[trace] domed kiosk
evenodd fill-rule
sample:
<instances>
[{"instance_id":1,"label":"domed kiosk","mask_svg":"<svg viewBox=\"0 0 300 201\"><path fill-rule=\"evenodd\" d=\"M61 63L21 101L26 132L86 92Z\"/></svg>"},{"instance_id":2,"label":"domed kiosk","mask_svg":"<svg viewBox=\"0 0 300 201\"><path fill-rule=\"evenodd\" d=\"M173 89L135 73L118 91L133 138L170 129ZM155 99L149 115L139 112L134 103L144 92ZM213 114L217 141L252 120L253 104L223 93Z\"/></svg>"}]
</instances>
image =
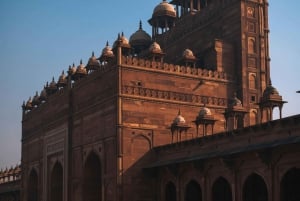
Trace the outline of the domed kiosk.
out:
<instances>
[{"instance_id":1,"label":"domed kiosk","mask_svg":"<svg viewBox=\"0 0 300 201\"><path fill-rule=\"evenodd\" d=\"M155 7L153 11L152 18L148 20L149 24L152 26L152 35L154 39L156 35L162 34L169 30L170 29L175 25L174 23L177 15L173 5L169 4L166 0L163 0L162 2ZM161 31L159 30L160 28L161 30Z\"/></svg>"},{"instance_id":2,"label":"domed kiosk","mask_svg":"<svg viewBox=\"0 0 300 201\"><path fill-rule=\"evenodd\" d=\"M185 139L187 139L187 131L190 127L186 124L185 118L181 115L181 113L179 109L178 114L173 121L170 128L171 130L172 139L171 141L173 144L174 140L174 135L176 135L176 142L180 142L182 139L182 134L184 131L185 135Z\"/></svg>"},{"instance_id":3,"label":"domed kiosk","mask_svg":"<svg viewBox=\"0 0 300 201\"><path fill-rule=\"evenodd\" d=\"M152 40L151 41L151 36L145 31L143 30L142 26L142 22L140 21L139 25L139 29L134 33L130 36L129 42L133 50L134 55L135 54L139 54L142 51L148 49L150 45Z\"/></svg>"}]
</instances>

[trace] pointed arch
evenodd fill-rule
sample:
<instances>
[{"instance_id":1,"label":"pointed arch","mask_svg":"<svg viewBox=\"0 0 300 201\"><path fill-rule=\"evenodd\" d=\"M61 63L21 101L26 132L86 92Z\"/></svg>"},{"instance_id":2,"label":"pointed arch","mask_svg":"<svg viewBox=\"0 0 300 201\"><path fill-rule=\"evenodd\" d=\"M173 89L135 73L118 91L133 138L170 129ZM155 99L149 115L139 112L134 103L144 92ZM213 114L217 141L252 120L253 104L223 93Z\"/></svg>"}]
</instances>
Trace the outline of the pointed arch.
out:
<instances>
[{"instance_id":1,"label":"pointed arch","mask_svg":"<svg viewBox=\"0 0 300 201\"><path fill-rule=\"evenodd\" d=\"M252 173L254 174L249 175L245 182L244 181L243 190L243 201L268 201L268 192L266 184L263 178L257 174L256 173Z\"/></svg>"},{"instance_id":2,"label":"pointed arch","mask_svg":"<svg viewBox=\"0 0 300 201\"><path fill-rule=\"evenodd\" d=\"M27 200L30 201L38 201L38 175L35 169L32 169L30 172L28 182L28 191Z\"/></svg>"},{"instance_id":3,"label":"pointed arch","mask_svg":"<svg viewBox=\"0 0 300 201\"><path fill-rule=\"evenodd\" d=\"M51 174L50 181L50 200L53 201L62 201L63 199L63 169L62 165L58 162L57 161L53 167Z\"/></svg>"},{"instance_id":4,"label":"pointed arch","mask_svg":"<svg viewBox=\"0 0 300 201\"><path fill-rule=\"evenodd\" d=\"M174 183L171 181L169 181L165 186L165 201L177 201L176 187Z\"/></svg>"},{"instance_id":5,"label":"pointed arch","mask_svg":"<svg viewBox=\"0 0 300 201\"><path fill-rule=\"evenodd\" d=\"M221 177L219 177L214 183L212 189L212 201L221 201L219 200L226 201L232 201L232 193L231 188L229 183L225 178Z\"/></svg>"},{"instance_id":6,"label":"pointed arch","mask_svg":"<svg viewBox=\"0 0 300 201\"><path fill-rule=\"evenodd\" d=\"M281 181L280 186L280 200L283 201L291 201L300 200L300 168L293 168L286 172Z\"/></svg>"},{"instance_id":7,"label":"pointed arch","mask_svg":"<svg viewBox=\"0 0 300 201\"><path fill-rule=\"evenodd\" d=\"M202 193L201 186L194 180L192 180L186 185L185 190L184 201L202 201Z\"/></svg>"},{"instance_id":8,"label":"pointed arch","mask_svg":"<svg viewBox=\"0 0 300 201\"><path fill-rule=\"evenodd\" d=\"M257 88L256 79L256 75L252 73L250 73L249 76L249 88L252 89L256 89Z\"/></svg>"},{"instance_id":9,"label":"pointed arch","mask_svg":"<svg viewBox=\"0 0 300 201\"><path fill-rule=\"evenodd\" d=\"M253 54L256 53L256 43L254 42L256 42L254 37L249 37L248 40L248 52L249 54Z\"/></svg>"},{"instance_id":10,"label":"pointed arch","mask_svg":"<svg viewBox=\"0 0 300 201\"><path fill-rule=\"evenodd\" d=\"M135 157L136 161L137 160L143 156L146 152L150 150L152 145L151 144L151 140L149 138L142 134L138 134L131 138L131 152Z\"/></svg>"},{"instance_id":11,"label":"pointed arch","mask_svg":"<svg viewBox=\"0 0 300 201\"><path fill-rule=\"evenodd\" d=\"M101 166L101 162L98 156L95 152L92 151L88 156L86 159L83 170L83 200L96 201L101 201L102 199L102 182L101 171L102 173Z\"/></svg>"}]
</instances>

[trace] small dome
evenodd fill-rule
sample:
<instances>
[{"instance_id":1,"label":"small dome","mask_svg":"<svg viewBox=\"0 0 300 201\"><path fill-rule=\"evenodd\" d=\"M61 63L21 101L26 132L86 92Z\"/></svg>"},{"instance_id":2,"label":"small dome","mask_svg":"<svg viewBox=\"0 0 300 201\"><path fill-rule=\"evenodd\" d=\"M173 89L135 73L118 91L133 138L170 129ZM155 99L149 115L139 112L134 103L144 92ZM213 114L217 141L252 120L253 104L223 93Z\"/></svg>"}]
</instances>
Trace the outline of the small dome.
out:
<instances>
[{"instance_id":1,"label":"small dome","mask_svg":"<svg viewBox=\"0 0 300 201\"><path fill-rule=\"evenodd\" d=\"M58 87L63 87L67 85L67 79L64 73L64 71L62 71L62 73L59 77L57 84Z\"/></svg>"},{"instance_id":2,"label":"small dome","mask_svg":"<svg viewBox=\"0 0 300 201\"><path fill-rule=\"evenodd\" d=\"M161 47L160 46L157 42L153 42L150 47L149 50L151 53L162 53Z\"/></svg>"},{"instance_id":3,"label":"small dome","mask_svg":"<svg viewBox=\"0 0 300 201\"><path fill-rule=\"evenodd\" d=\"M190 49L185 49L183 53L183 58L186 59L195 59L195 57L193 53Z\"/></svg>"},{"instance_id":4,"label":"small dome","mask_svg":"<svg viewBox=\"0 0 300 201\"><path fill-rule=\"evenodd\" d=\"M49 89L52 90L56 90L57 88L56 81L55 83L54 77L53 77L51 82L49 86Z\"/></svg>"},{"instance_id":5,"label":"small dome","mask_svg":"<svg viewBox=\"0 0 300 201\"><path fill-rule=\"evenodd\" d=\"M102 56L111 57L114 57L114 54L110 46L109 47L109 43L107 41L105 48L103 48L102 53L101 57Z\"/></svg>"},{"instance_id":6,"label":"small dome","mask_svg":"<svg viewBox=\"0 0 300 201\"><path fill-rule=\"evenodd\" d=\"M39 99L41 102L46 101L47 97L46 87L45 88L45 85L43 89L40 93Z\"/></svg>"},{"instance_id":7,"label":"small dome","mask_svg":"<svg viewBox=\"0 0 300 201\"><path fill-rule=\"evenodd\" d=\"M100 65L98 60L97 59L94 54L94 52L92 52L92 56L89 58L86 68L89 70L96 70L97 66L98 68L99 66Z\"/></svg>"},{"instance_id":8,"label":"small dome","mask_svg":"<svg viewBox=\"0 0 300 201\"><path fill-rule=\"evenodd\" d=\"M72 67L70 66L69 65L68 74L70 75L74 75L76 72L76 67L74 63L73 63Z\"/></svg>"},{"instance_id":9,"label":"small dome","mask_svg":"<svg viewBox=\"0 0 300 201\"><path fill-rule=\"evenodd\" d=\"M142 29L142 23L140 20L139 30L138 30L133 34L131 36L129 41L131 46L133 47L138 46L149 46L151 43L151 36Z\"/></svg>"},{"instance_id":10,"label":"small dome","mask_svg":"<svg viewBox=\"0 0 300 201\"><path fill-rule=\"evenodd\" d=\"M103 48L101 56L99 58L100 62L102 62L106 61L106 62L112 59L113 57L114 59L114 54L111 47L109 45L108 40L105 47L106 48Z\"/></svg>"},{"instance_id":11,"label":"small dome","mask_svg":"<svg viewBox=\"0 0 300 201\"><path fill-rule=\"evenodd\" d=\"M39 96L37 90L35 95L36 96L34 96L32 101L32 105L35 106L39 105L40 101Z\"/></svg>"},{"instance_id":12,"label":"small dome","mask_svg":"<svg viewBox=\"0 0 300 201\"><path fill-rule=\"evenodd\" d=\"M113 47L113 48L117 47L117 43L118 44L122 47L130 47L130 45L128 39L125 37L123 31L120 37L120 33L118 36L117 40L114 42Z\"/></svg>"},{"instance_id":13,"label":"small dome","mask_svg":"<svg viewBox=\"0 0 300 201\"><path fill-rule=\"evenodd\" d=\"M199 112L198 117L201 117L199 118L206 116L211 116L212 114L209 108L208 108L204 106L205 107L201 108L201 110Z\"/></svg>"},{"instance_id":14,"label":"small dome","mask_svg":"<svg viewBox=\"0 0 300 201\"><path fill-rule=\"evenodd\" d=\"M263 93L263 97L267 98L268 97L271 95L275 95L279 96L279 92L278 91L275 87L274 88L270 82L269 86L267 86Z\"/></svg>"},{"instance_id":15,"label":"small dome","mask_svg":"<svg viewBox=\"0 0 300 201\"><path fill-rule=\"evenodd\" d=\"M82 62L82 60L81 60L79 65L76 70L76 74L84 75L88 74L87 73L86 69Z\"/></svg>"},{"instance_id":16,"label":"small dome","mask_svg":"<svg viewBox=\"0 0 300 201\"><path fill-rule=\"evenodd\" d=\"M178 114L174 120L173 119L173 124L184 124L186 122L183 116L181 116L180 111L180 109L178 113Z\"/></svg>"},{"instance_id":17,"label":"small dome","mask_svg":"<svg viewBox=\"0 0 300 201\"><path fill-rule=\"evenodd\" d=\"M27 110L31 110L33 106L32 105L32 100L30 96L27 102L26 101L25 109Z\"/></svg>"},{"instance_id":18,"label":"small dome","mask_svg":"<svg viewBox=\"0 0 300 201\"><path fill-rule=\"evenodd\" d=\"M169 4L166 0L163 0L161 3L154 8L153 15L152 15L153 17L166 16L176 17L176 12L173 6L174 5Z\"/></svg>"}]
</instances>

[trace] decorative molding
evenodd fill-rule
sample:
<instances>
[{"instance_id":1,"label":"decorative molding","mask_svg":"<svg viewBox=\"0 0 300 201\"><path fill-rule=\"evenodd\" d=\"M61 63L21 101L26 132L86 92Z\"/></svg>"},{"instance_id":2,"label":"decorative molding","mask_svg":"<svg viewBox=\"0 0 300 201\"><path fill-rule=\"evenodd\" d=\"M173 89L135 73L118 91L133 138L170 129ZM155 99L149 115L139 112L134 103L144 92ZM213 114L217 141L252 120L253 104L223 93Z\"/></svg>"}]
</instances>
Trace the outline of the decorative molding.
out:
<instances>
[{"instance_id":1,"label":"decorative molding","mask_svg":"<svg viewBox=\"0 0 300 201\"><path fill-rule=\"evenodd\" d=\"M228 100L224 98L205 96L190 94L168 91L146 88L126 85L122 87L122 94L132 96L136 96L155 99L162 100L174 101L181 102L192 103L201 105L205 104L209 105L216 106L226 107L227 105Z\"/></svg>"}]
</instances>

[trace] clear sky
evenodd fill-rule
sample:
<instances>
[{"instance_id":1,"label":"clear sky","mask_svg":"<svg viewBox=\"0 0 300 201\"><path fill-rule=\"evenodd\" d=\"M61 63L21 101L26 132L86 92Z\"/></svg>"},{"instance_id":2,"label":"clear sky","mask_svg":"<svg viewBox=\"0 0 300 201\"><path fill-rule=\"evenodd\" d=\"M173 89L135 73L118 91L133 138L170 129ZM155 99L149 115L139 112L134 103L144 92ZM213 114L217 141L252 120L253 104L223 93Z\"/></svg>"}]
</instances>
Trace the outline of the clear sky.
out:
<instances>
[{"instance_id":1,"label":"clear sky","mask_svg":"<svg viewBox=\"0 0 300 201\"><path fill-rule=\"evenodd\" d=\"M23 101L34 95L36 91L40 92L47 81L51 81L53 76L57 79L63 70L67 70L69 65L74 62L77 66L82 58L85 65L93 50L98 57L108 40L111 46L117 37L118 33L123 32L127 38L138 29L139 21L142 20L144 29L151 35L151 29L147 21L151 17L153 9L162 0L118 0L114 1L94 0L0 0L0 88L1 96L0 107L0 169L20 163L21 155L21 123L22 111L21 106ZM300 0L283 1L277 0L269 0L270 46L272 83L288 103L283 108L283 117L300 113L300 94L295 93L300 87L300 41L299 37L300 31Z\"/></svg>"}]
</instances>

